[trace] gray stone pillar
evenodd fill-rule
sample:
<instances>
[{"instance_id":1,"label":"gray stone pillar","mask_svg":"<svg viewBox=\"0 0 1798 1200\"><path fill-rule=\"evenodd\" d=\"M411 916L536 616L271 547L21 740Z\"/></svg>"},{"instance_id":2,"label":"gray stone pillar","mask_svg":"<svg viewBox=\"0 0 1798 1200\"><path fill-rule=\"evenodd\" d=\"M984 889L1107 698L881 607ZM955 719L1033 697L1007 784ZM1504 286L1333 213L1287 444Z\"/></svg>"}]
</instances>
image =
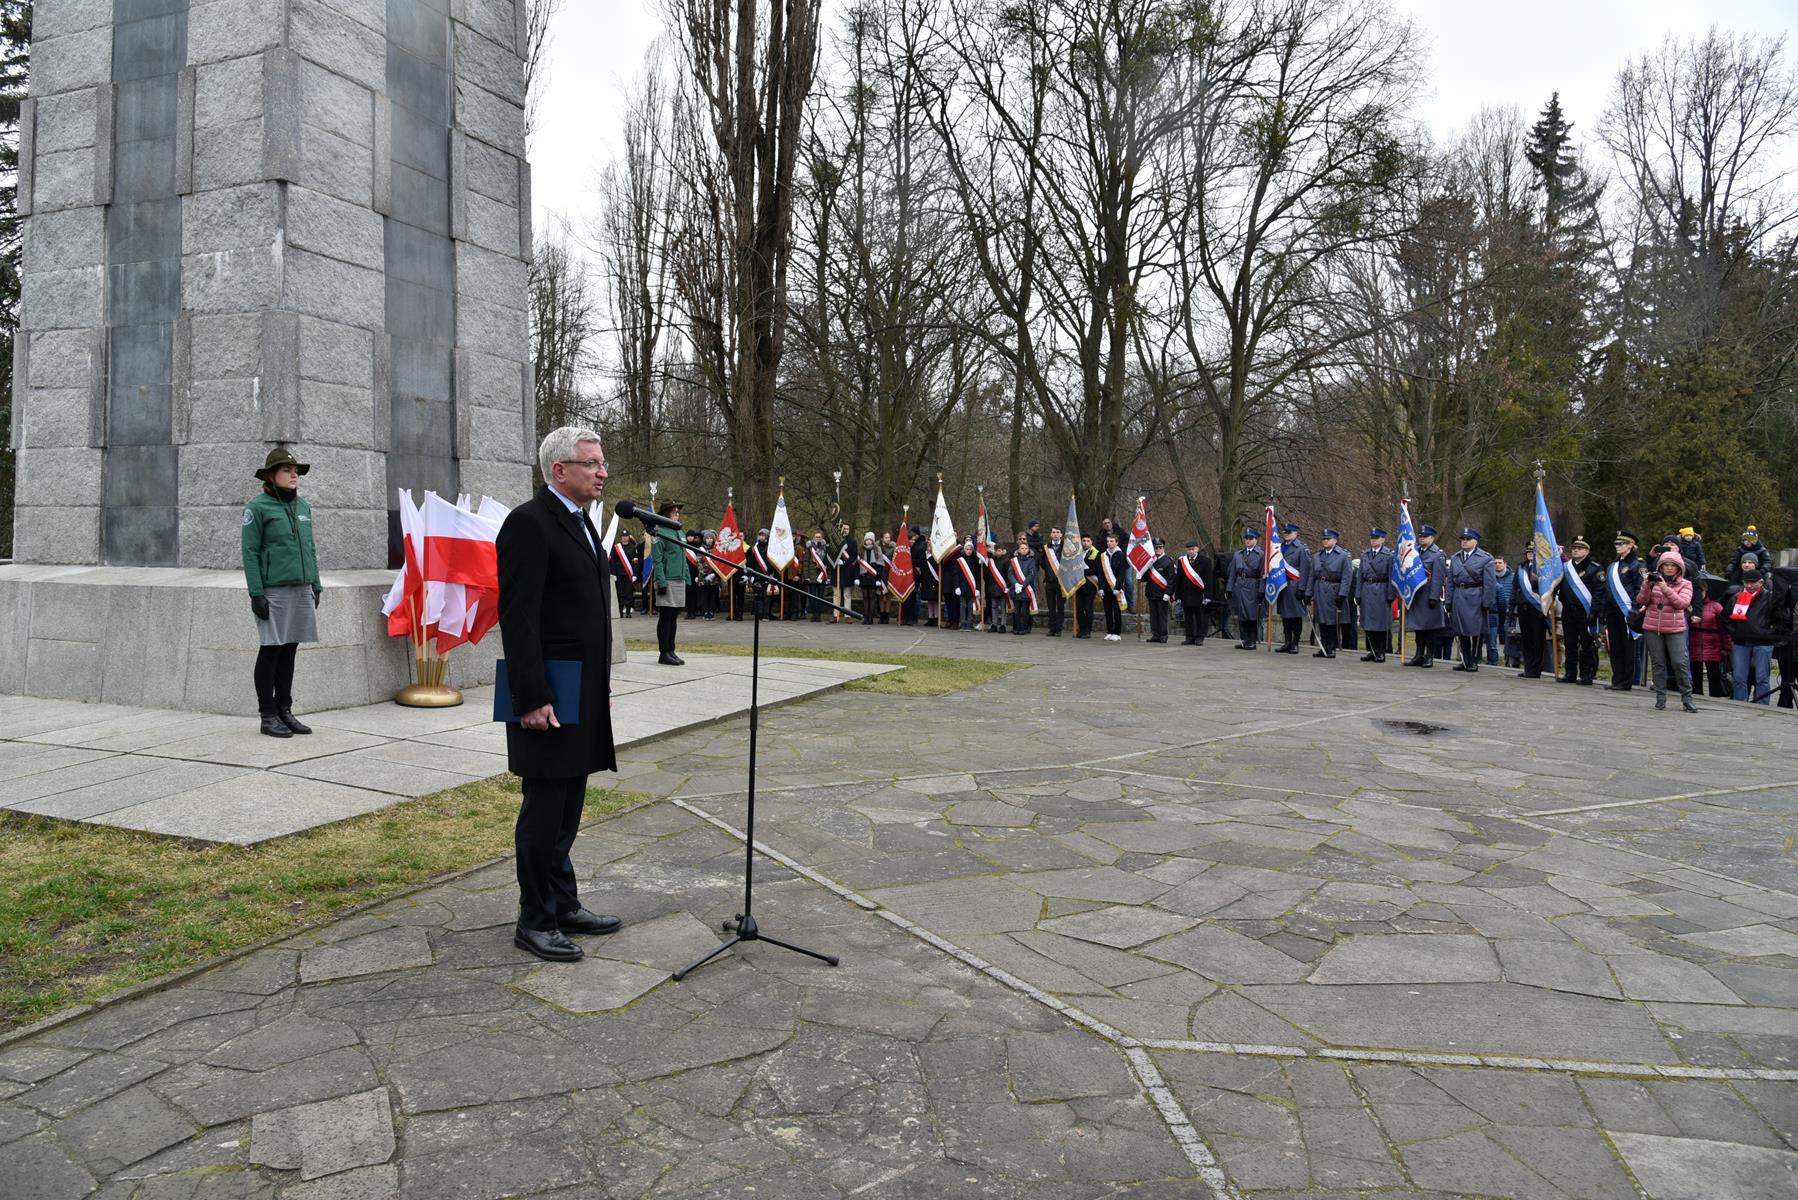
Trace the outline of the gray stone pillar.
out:
<instances>
[{"instance_id":1,"label":"gray stone pillar","mask_svg":"<svg viewBox=\"0 0 1798 1200\"><path fill-rule=\"evenodd\" d=\"M525 278L530 247L528 169L523 157L522 2L511 0L40 0L35 16L32 93L21 123L20 211L24 214L24 301L17 353L15 438L19 449L14 568L0 568L0 631L18 630L43 666L0 664L0 689L195 705L196 689L179 680L151 700L127 676L145 663L109 649L104 618L85 639L65 612L51 639L19 610L41 610L52 578L91 587L98 579L32 570L50 564L179 571L152 579L165 609L178 579L192 577L191 607L224 603L239 565L239 517L267 449L284 443L314 465L306 483L326 573L386 570L395 487L487 493L514 504L528 496L531 444ZM361 631L363 596L341 598L343 628L326 635L336 652L391 657L362 690L378 695L404 667L400 649ZM88 685L50 684L63 664L92 661L102 678Z\"/></svg>"}]
</instances>

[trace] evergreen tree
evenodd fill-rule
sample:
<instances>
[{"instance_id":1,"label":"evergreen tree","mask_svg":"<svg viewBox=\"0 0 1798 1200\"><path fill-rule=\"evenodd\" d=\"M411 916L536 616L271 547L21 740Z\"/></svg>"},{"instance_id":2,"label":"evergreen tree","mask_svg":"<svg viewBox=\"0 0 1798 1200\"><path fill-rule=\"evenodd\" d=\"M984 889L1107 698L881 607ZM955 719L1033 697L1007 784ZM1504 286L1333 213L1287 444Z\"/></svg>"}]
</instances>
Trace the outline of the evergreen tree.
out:
<instances>
[{"instance_id":1,"label":"evergreen tree","mask_svg":"<svg viewBox=\"0 0 1798 1200\"><path fill-rule=\"evenodd\" d=\"M14 405L12 390L13 338L19 323L21 223L17 210L18 130L21 103L27 92L32 14L31 0L0 0L0 558L11 557L12 545L15 457L10 447Z\"/></svg>"}]
</instances>

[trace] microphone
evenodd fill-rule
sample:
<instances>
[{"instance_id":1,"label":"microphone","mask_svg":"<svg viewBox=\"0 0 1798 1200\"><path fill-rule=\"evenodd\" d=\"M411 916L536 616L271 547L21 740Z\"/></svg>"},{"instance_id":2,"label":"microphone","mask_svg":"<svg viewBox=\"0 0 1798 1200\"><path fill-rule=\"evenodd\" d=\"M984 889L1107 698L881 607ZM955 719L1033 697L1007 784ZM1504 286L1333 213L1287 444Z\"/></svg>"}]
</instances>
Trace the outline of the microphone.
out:
<instances>
[{"instance_id":1,"label":"microphone","mask_svg":"<svg viewBox=\"0 0 1798 1200\"><path fill-rule=\"evenodd\" d=\"M675 531L682 531L683 527L681 523L639 507L634 501L627 499L616 502L614 507L618 516L625 519L635 519L647 526L653 526Z\"/></svg>"}]
</instances>

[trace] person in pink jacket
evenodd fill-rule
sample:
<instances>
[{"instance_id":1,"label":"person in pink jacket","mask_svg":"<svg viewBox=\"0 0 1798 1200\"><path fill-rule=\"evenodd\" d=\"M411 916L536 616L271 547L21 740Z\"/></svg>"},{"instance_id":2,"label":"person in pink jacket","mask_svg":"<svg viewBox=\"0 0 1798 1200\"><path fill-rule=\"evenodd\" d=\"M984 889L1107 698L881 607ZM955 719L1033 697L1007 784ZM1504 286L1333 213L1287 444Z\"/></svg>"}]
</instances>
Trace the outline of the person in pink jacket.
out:
<instances>
[{"instance_id":1,"label":"person in pink jacket","mask_svg":"<svg viewBox=\"0 0 1798 1200\"><path fill-rule=\"evenodd\" d=\"M1672 675L1677 685L1685 712L1697 712L1692 697L1688 648L1689 610L1691 605L1693 584L1685 578L1683 560L1677 552L1665 552L1657 561L1655 572L1646 579L1636 598L1636 604L1644 610L1643 639L1651 667L1657 709L1665 709L1668 677Z\"/></svg>"},{"instance_id":2,"label":"person in pink jacket","mask_svg":"<svg viewBox=\"0 0 1798 1200\"><path fill-rule=\"evenodd\" d=\"M1712 697L1730 699L1733 691L1725 682L1725 666L1731 659L1731 639L1727 630L1723 607L1718 600L1706 596L1697 606L1699 614L1691 629L1690 638L1694 690L1695 694L1708 694Z\"/></svg>"}]
</instances>

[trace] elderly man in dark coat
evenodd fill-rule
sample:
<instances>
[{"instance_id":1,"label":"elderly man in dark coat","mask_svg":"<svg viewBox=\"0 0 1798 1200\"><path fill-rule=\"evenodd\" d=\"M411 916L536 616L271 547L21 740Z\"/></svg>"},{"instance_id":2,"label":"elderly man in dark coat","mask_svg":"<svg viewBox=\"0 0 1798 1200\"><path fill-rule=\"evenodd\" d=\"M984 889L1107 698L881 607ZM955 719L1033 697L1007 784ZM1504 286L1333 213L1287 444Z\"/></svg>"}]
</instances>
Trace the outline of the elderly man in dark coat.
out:
<instances>
[{"instance_id":1,"label":"elderly man in dark coat","mask_svg":"<svg viewBox=\"0 0 1798 1200\"><path fill-rule=\"evenodd\" d=\"M540 446L539 461L546 484L533 499L510 511L497 536L498 611L511 708L516 719L506 725L509 770L523 780L523 800L514 832L521 903L513 943L545 961L576 961L584 954L567 934L607 934L620 927L618 917L596 915L582 906L569 854L579 828L589 774L617 769L610 715L609 573L599 538L584 509L602 496L607 470L598 433L565 426L550 432ZM578 703L558 710L551 669L578 672Z\"/></svg>"},{"instance_id":2,"label":"elderly man in dark coat","mask_svg":"<svg viewBox=\"0 0 1798 1200\"><path fill-rule=\"evenodd\" d=\"M1314 618L1319 646L1313 657L1335 658L1341 643L1341 626L1349 621L1349 605L1353 580L1353 559L1339 546L1339 534L1335 529L1324 528L1319 550L1312 558L1309 590L1314 609Z\"/></svg>"},{"instance_id":3,"label":"elderly man in dark coat","mask_svg":"<svg viewBox=\"0 0 1798 1200\"><path fill-rule=\"evenodd\" d=\"M1226 580L1226 587L1231 611L1238 621L1241 639L1237 645L1238 649L1253 650L1258 642L1259 624L1266 610L1263 586L1263 553L1259 546L1259 532L1251 527L1243 531L1244 546L1231 557Z\"/></svg>"},{"instance_id":4,"label":"elderly man in dark coat","mask_svg":"<svg viewBox=\"0 0 1798 1200\"><path fill-rule=\"evenodd\" d=\"M1457 671L1476 672L1479 668L1480 642L1488 634L1489 614L1497 599L1496 565L1493 556L1479 546L1480 534L1468 527L1460 535L1461 549L1447 563L1447 583L1450 603L1449 626L1456 638L1460 661L1453 669Z\"/></svg>"},{"instance_id":5,"label":"elderly man in dark coat","mask_svg":"<svg viewBox=\"0 0 1798 1200\"><path fill-rule=\"evenodd\" d=\"M1446 564L1444 554L1435 544L1437 530L1425 524L1418 532L1417 553L1426 573L1425 581L1414 593L1406 611L1406 623L1416 636L1416 654L1405 662L1406 666L1432 667L1434 656L1432 646L1447 624L1446 597Z\"/></svg>"},{"instance_id":6,"label":"elderly man in dark coat","mask_svg":"<svg viewBox=\"0 0 1798 1200\"><path fill-rule=\"evenodd\" d=\"M1361 629L1367 634L1368 650L1361 661L1383 663L1390 648L1390 637L1393 624L1392 602L1396 597L1396 553L1384 544L1388 533L1383 528L1375 527L1369 531L1369 544L1360 557L1357 596Z\"/></svg>"},{"instance_id":7,"label":"elderly man in dark coat","mask_svg":"<svg viewBox=\"0 0 1798 1200\"><path fill-rule=\"evenodd\" d=\"M1184 645L1202 645L1206 635L1208 592L1211 585L1212 565L1210 558L1203 553L1198 542L1194 540L1187 542L1185 555L1176 562L1173 580L1176 594L1181 604L1185 630Z\"/></svg>"}]
</instances>

